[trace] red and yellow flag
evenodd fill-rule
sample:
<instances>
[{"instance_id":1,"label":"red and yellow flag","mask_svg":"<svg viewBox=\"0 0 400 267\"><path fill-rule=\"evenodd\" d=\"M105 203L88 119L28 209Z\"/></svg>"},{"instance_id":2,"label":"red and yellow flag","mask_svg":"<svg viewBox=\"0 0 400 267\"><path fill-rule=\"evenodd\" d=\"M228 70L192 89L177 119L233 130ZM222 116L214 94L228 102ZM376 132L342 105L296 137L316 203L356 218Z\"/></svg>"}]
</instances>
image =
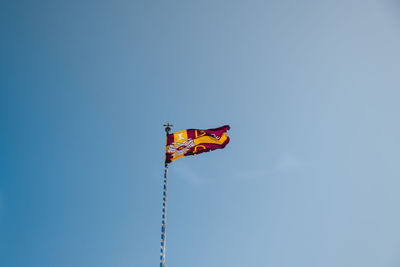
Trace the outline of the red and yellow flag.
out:
<instances>
[{"instance_id":1,"label":"red and yellow flag","mask_svg":"<svg viewBox=\"0 0 400 267\"><path fill-rule=\"evenodd\" d=\"M211 151L217 149L221 149L225 147L229 142L229 138L226 133L230 128L229 124L221 127L213 129L203 130L193 129L189 129L173 133L167 136L166 153L166 158L165 163L167 164L175 160L185 156L198 154Z\"/></svg>"}]
</instances>

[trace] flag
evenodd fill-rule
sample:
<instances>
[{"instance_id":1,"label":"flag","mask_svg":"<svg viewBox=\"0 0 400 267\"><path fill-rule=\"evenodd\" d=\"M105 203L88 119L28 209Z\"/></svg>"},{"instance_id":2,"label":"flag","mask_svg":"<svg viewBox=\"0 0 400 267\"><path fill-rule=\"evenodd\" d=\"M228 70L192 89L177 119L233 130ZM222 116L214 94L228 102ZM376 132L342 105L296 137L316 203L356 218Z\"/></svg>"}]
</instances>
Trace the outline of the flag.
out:
<instances>
[{"instance_id":1,"label":"flag","mask_svg":"<svg viewBox=\"0 0 400 267\"><path fill-rule=\"evenodd\" d=\"M189 129L177 132L167 135L166 153L166 157L165 162L167 164L175 160L185 156L198 154L211 151L217 149L221 149L225 147L229 142L229 138L226 133L230 128L229 124L221 127L213 129L204 130L194 129Z\"/></svg>"}]
</instances>

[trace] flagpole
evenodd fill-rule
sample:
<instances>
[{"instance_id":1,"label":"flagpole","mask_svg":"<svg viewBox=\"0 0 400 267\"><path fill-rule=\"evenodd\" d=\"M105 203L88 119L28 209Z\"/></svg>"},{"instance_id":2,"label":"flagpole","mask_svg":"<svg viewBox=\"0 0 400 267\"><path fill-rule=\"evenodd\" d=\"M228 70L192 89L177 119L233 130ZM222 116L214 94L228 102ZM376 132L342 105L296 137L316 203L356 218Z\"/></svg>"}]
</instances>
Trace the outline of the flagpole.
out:
<instances>
[{"instance_id":1,"label":"flagpole","mask_svg":"<svg viewBox=\"0 0 400 267\"><path fill-rule=\"evenodd\" d=\"M167 192L168 172L168 165L169 164L165 163L164 177L163 194L163 201L162 216L161 237L161 241L160 262L160 267L166 267L165 258L166 238L166 221L167 201ZM171 129L170 127L174 125L169 124L163 125L167 128L165 128L167 138L170 133Z\"/></svg>"},{"instance_id":2,"label":"flagpole","mask_svg":"<svg viewBox=\"0 0 400 267\"><path fill-rule=\"evenodd\" d=\"M165 164L164 178L163 193L163 200L162 217L161 236L161 244L160 263L160 267L166 267L165 259L166 229L166 219L167 199L167 188L168 170L168 166L169 165Z\"/></svg>"}]
</instances>

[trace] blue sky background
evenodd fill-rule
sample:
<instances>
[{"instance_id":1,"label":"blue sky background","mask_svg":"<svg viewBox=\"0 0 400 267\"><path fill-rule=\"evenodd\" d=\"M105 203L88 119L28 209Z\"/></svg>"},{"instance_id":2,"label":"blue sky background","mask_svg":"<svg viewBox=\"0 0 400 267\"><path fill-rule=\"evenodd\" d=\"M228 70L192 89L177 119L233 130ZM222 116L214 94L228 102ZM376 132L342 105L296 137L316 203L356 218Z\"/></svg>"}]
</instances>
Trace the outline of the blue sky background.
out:
<instances>
[{"instance_id":1,"label":"blue sky background","mask_svg":"<svg viewBox=\"0 0 400 267\"><path fill-rule=\"evenodd\" d=\"M5 1L0 2L0 265L6 267L83 267L92 266L145 267L158 266L161 216L163 163L165 139L162 123L173 122L175 131L190 128L211 128L231 124L231 143L223 150L181 159L171 164L169 176L167 262L170 267L272 266L343 267L400 267L400 166L399 161L400 69L400 6L397 1L153 1Z\"/></svg>"}]
</instances>

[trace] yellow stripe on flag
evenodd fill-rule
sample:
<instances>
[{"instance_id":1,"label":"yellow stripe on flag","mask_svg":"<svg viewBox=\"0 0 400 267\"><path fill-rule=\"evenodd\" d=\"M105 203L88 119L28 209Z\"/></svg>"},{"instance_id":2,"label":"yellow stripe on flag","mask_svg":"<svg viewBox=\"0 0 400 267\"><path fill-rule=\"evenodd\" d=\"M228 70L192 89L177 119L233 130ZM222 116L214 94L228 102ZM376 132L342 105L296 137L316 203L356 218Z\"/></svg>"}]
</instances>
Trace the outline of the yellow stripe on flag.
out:
<instances>
[{"instance_id":1,"label":"yellow stripe on flag","mask_svg":"<svg viewBox=\"0 0 400 267\"><path fill-rule=\"evenodd\" d=\"M213 137L209 136L204 136L194 139L195 146L196 145L197 145L205 143L209 143L218 144L220 145L224 143L227 139L228 138L226 134L224 132L223 134L219 140Z\"/></svg>"}]
</instances>

